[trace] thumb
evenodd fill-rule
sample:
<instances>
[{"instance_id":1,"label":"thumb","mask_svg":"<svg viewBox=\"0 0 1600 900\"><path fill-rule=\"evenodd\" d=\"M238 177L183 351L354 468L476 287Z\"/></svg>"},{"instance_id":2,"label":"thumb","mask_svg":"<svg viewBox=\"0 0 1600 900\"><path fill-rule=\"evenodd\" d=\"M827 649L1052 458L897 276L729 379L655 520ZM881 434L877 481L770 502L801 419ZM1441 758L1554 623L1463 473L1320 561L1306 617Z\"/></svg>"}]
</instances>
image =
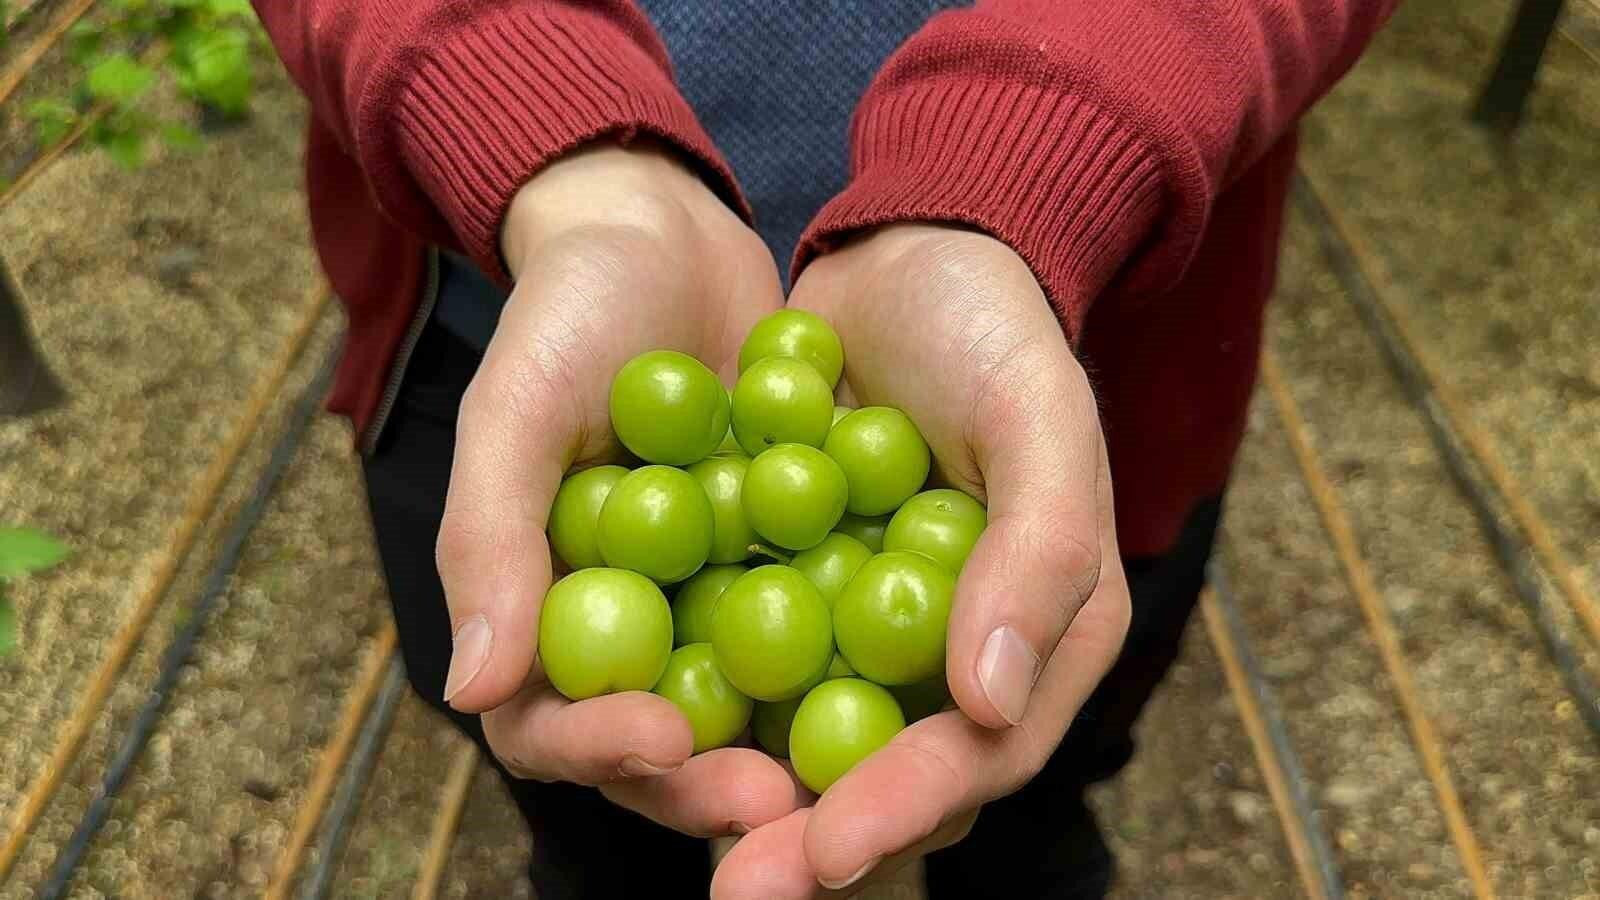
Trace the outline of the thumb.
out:
<instances>
[{"instance_id":1,"label":"thumb","mask_svg":"<svg viewBox=\"0 0 1600 900\"><path fill-rule=\"evenodd\" d=\"M516 340L501 328L461 403L450 485L435 552L450 614L453 646L444 699L462 712L481 712L507 702L527 681L535 661L539 618L543 598L552 581L552 563L545 532L549 510L564 471L574 452L577 418L571 377L561 369L557 347L535 355L505 347Z\"/></svg>"},{"instance_id":2,"label":"thumb","mask_svg":"<svg viewBox=\"0 0 1600 900\"><path fill-rule=\"evenodd\" d=\"M970 719L996 729L1023 722L1035 684L1076 613L1099 583L1102 555L1102 529L1112 528L1110 481L1095 403L1086 376L1063 342L1014 360L1024 377L997 376L974 412L973 452L987 489L989 521L958 579L947 643L947 677L953 697Z\"/></svg>"}]
</instances>

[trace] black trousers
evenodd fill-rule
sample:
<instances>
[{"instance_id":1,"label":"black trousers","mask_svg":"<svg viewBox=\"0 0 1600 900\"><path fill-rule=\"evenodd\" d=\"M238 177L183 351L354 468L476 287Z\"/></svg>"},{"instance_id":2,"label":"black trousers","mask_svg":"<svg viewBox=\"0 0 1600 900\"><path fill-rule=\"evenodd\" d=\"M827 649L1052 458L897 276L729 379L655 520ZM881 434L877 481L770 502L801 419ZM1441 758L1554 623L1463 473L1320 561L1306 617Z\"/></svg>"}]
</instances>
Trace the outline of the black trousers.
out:
<instances>
[{"instance_id":1,"label":"black trousers","mask_svg":"<svg viewBox=\"0 0 1600 900\"><path fill-rule=\"evenodd\" d=\"M986 806L966 841L926 858L929 892L933 899L987 897L997 889L997 874L1004 871L1007 897L1100 897L1111 883L1112 859L1084 802L1084 787L1118 772L1133 754L1132 728L1139 712L1177 655L1179 640L1200 591L1220 509L1220 499L1196 507L1178 543L1162 557L1124 560L1132 588L1133 616L1129 638L1120 660L1086 706L1043 771L1024 790ZM481 357L475 349L435 323L421 337L381 442L365 466L370 505L409 677L416 691L488 752L478 718L452 711L441 700L451 650L449 618L434 561L434 546L445 500L453 449L456 409ZM711 864L705 842L675 833L609 803L593 788L521 781L501 772L533 833L532 881L540 899L707 896Z\"/></svg>"}]
</instances>

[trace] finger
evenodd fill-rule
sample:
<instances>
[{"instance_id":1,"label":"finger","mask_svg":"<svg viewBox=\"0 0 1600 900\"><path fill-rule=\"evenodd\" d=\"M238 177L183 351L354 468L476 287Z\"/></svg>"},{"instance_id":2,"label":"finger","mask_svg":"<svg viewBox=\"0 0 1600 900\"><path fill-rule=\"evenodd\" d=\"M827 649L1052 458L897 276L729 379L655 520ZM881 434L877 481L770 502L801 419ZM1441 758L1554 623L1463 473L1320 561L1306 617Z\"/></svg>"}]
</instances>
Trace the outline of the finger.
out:
<instances>
[{"instance_id":1,"label":"finger","mask_svg":"<svg viewBox=\"0 0 1600 900\"><path fill-rule=\"evenodd\" d=\"M501 763L516 777L591 785L604 784L626 778L664 774L680 770L692 752L693 736L688 722L670 700L635 690L571 703L545 683L525 689L507 703L481 716L486 738Z\"/></svg>"},{"instance_id":2,"label":"finger","mask_svg":"<svg viewBox=\"0 0 1600 900\"><path fill-rule=\"evenodd\" d=\"M830 888L818 881L805 858L802 841L812 810L801 809L740 839L721 861L713 877L711 895L716 900L788 900L794 898L840 898L853 896L872 885L891 880L907 866L929 853L952 845L965 837L977 819L976 811L963 815L912 847L883 859L851 878Z\"/></svg>"},{"instance_id":3,"label":"finger","mask_svg":"<svg viewBox=\"0 0 1600 900\"><path fill-rule=\"evenodd\" d=\"M674 830L701 837L748 833L799 808L803 799L794 779L774 759L758 751L741 748L723 748L691 757L680 770L660 777L613 782L601 786L601 792L613 802Z\"/></svg>"},{"instance_id":4,"label":"finger","mask_svg":"<svg viewBox=\"0 0 1600 900\"><path fill-rule=\"evenodd\" d=\"M801 808L742 837L724 857L713 874L710 894L713 900L807 900L817 895L818 885L806 864L801 844L811 809Z\"/></svg>"},{"instance_id":5,"label":"finger","mask_svg":"<svg viewBox=\"0 0 1600 900\"><path fill-rule=\"evenodd\" d=\"M1098 412L1086 378L1063 341L1042 341L1020 354L992 379L993 388L977 400L970 441L987 490L989 522L959 577L949 628L946 675L955 701L975 721L996 729L1022 722L1036 681L1077 610L1093 592L1101 574L1101 528L1110 528L1110 484L1102 467Z\"/></svg>"},{"instance_id":6,"label":"finger","mask_svg":"<svg viewBox=\"0 0 1600 900\"><path fill-rule=\"evenodd\" d=\"M946 711L914 724L839 780L819 799L805 831L806 862L822 883L841 883L874 863L920 843L983 804L1016 791L1034 775L1054 751L1071 720L1115 660L1128 624L1128 594L1121 566L1111 566L1098 589L1072 623L1037 686L1033 707L1021 726L997 731L975 723L958 711Z\"/></svg>"}]
</instances>

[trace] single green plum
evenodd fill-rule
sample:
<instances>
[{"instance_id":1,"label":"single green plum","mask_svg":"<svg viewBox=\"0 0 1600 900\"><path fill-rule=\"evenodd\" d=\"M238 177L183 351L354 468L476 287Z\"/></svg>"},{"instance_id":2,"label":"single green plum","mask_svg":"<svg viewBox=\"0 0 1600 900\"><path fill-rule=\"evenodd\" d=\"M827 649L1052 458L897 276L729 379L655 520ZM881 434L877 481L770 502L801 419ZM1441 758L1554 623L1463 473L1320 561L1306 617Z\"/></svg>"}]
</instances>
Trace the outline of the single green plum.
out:
<instances>
[{"instance_id":1,"label":"single green plum","mask_svg":"<svg viewBox=\"0 0 1600 900\"><path fill-rule=\"evenodd\" d=\"M739 368L741 374L762 359L773 357L796 358L812 366L826 381L831 391L839 383L844 363L842 343L837 334L824 319L807 311L787 308L772 313L753 326L740 349Z\"/></svg>"},{"instance_id":2,"label":"single green plum","mask_svg":"<svg viewBox=\"0 0 1600 900\"><path fill-rule=\"evenodd\" d=\"M735 688L717 667L711 644L702 642L689 644L673 651L661 677L653 689L655 693L673 702L689 720L693 735L693 753L700 753L732 743L751 721L753 701Z\"/></svg>"},{"instance_id":3,"label":"single green plum","mask_svg":"<svg viewBox=\"0 0 1600 900\"><path fill-rule=\"evenodd\" d=\"M875 554L884 550L883 542L885 532L890 516L877 516L869 517L857 516L846 512L833 529L837 532L852 537L859 541Z\"/></svg>"},{"instance_id":4,"label":"single green plum","mask_svg":"<svg viewBox=\"0 0 1600 900\"><path fill-rule=\"evenodd\" d=\"M711 503L713 514L713 539L707 562L715 564L727 564L747 560L752 554L750 548L759 538L749 523L741 501L741 488L750 464L750 459L741 454L737 456L714 456L689 466L687 470L701 485Z\"/></svg>"},{"instance_id":5,"label":"single green plum","mask_svg":"<svg viewBox=\"0 0 1600 900\"><path fill-rule=\"evenodd\" d=\"M617 482L603 504L598 521L598 547L608 566L636 571L666 585L683 580L699 569L707 560L712 546L714 522L712 505L699 481L681 469L653 464L635 470Z\"/></svg>"},{"instance_id":6,"label":"single green plum","mask_svg":"<svg viewBox=\"0 0 1600 900\"><path fill-rule=\"evenodd\" d=\"M574 570L605 565L598 546L597 531L599 514L606 498L615 484L629 473L623 466L607 465L587 469L571 474L562 482L551 507L547 529L551 545L557 556Z\"/></svg>"},{"instance_id":7,"label":"single green plum","mask_svg":"<svg viewBox=\"0 0 1600 900\"><path fill-rule=\"evenodd\" d=\"M716 604L712 617L712 643L720 669L741 692L760 701L775 702L797 696L823 677L833 656L833 635L827 604L813 585L804 576L787 566L769 565L750 570L728 587Z\"/></svg>"},{"instance_id":8,"label":"single green plum","mask_svg":"<svg viewBox=\"0 0 1600 900\"><path fill-rule=\"evenodd\" d=\"M666 599L657 585L638 573L612 568L585 568L559 579L548 591L541 609L538 638L539 656L550 684L569 699L577 700L629 690L650 690L662 676L672 650L672 615Z\"/></svg>"},{"instance_id":9,"label":"single green plum","mask_svg":"<svg viewBox=\"0 0 1600 900\"><path fill-rule=\"evenodd\" d=\"M894 513L884 533L883 544L885 550L900 550L916 552L930 557L958 575L987 524L986 509L977 500L959 490L936 489L920 493L910 499Z\"/></svg>"},{"instance_id":10,"label":"single green plum","mask_svg":"<svg viewBox=\"0 0 1600 900\"><path fill-rule=\"evenodd\" d=\"M795 359L784 357L770 357L757 362L741 375L733 393L732 426L737 442L752 458L778 443L797 443L821 448L831 427L833 404L832 389L810 365Z\"/></svg>"},{"instance_id":11,"label":"single green plum","mask_svg":"<svg viewBox=\"0 0 1600 900\"><path fill-rule=\"evenodd\" d=\"M840 653L864 677L883 685L910 685L944 673L947 632L955 583L954 575L925 555L903 551L884 551L863 564L838 597L833 607L835 636Z\"/></svg>"},{"instance_id":12,"label":"single green plum","mask_svg":"<svg viewBox=\"0 0 1600 900\"><path fill-rule=\"evenodd\" d=\"M711 454L726 435L731 416L726 391L713 372L697 359L673 350L654 350L638 355L622 366L612 383L610 394L610 416L612 427L623 445L645 462L682 466L695 462Z\"/></svg>"},{"instance_id":13,"label":"single green plum","mask_svg":"<svg viewBox=\"0 0 1600 900\"><path fill-rule=\"evenodd\" d=\"M711 641L711 618L717 602L728 586L749 569L745 565L707 565L681 585L671 603L673 612L674 642L676 646Z\"/></svg>"},{"instance_id":14,"label":"single green plum","mask_svg":"<svg viewBox=\"0 0 1600 900\"><path fill-rule=\"evenodd\" d=\"M747 520L759 535L777 545L790 550L805 550L820 544L839 520L845 508L848 490L844 475L835 462L815 448L799 444L781 444L763 453L751 462L742 485L741 498Z\"/></svg>"},{"instance_id":15,"label":"single green plum","mask_svg":"<svg viewBox=\"0 0 1600 900\"><path fill-rule=\"evenodd\" d=\"M829 534L816 546L796 553L789 565L804 574L820 591L831 607L846 584L856 572L873 554L863 543L836 531Z\"/></svg>"},{"instance_id":16,"label":"single green plum","mask_svg":"<svg viewBox=\"0 0 1600 900\"><path fill-rule=\"evenodd\" d=\"M795 714L804 698L803 694L783 701L773 702L756 702L751 723L752 735L757 743L772 756L787 758L789 754L789 736Z\"/></svg>"},{"instance_id":17,"label":"single green plum","mask_svg":"<svg viewBox=\"0 0 1600 900\"><path fill-rule=\"evenodd\" d=\"M841 466L849 486L848 512L857 515L871 516L891 513L915 494L927 479L931 463L929 448L911 419L899 410L886 407L865 407L849 413L831 429L823 446L824 451Z\"/></svg>"},{"instance_id":18,"label":"single green plum","mask_svg":"<svg viewBox=\"0 0 1600 900\"><path fill-rule=\"evenodd\" d=\"M807 693L794 714L787 748L797 776L806 787L820 795L858 763L885 745L906 726L905 718L894 697L883 687L858 678L841 678L824 682Z\"/></svg>"}]
</instances>

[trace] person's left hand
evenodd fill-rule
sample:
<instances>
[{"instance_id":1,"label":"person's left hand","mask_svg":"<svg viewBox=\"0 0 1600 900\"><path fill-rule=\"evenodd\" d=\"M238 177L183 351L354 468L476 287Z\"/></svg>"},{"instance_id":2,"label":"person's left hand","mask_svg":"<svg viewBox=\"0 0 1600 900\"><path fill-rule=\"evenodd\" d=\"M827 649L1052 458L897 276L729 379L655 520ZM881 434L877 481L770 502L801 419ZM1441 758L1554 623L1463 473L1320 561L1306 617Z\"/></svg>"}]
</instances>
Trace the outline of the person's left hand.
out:
<instances>
[{"instance_id":1,"label":"person's left hand","mask_svg":"<svg viewBox=\"0 0 1600 900\"><path fill-rule=\"evenodd\" d=\"M772 899L848 895L906 862L964 838L983 804L1017 790L1039 771L1120 650L1129 620L1129 594L1116 543L1109 469L1095 399L1039 285L1022 259L995 238L950 226L898 225L884 228L812 263L797 282L789 305L818 313L837 328L845 349L844 402L899 407L917 423L935 455L935 478L987 501L989 524L958 580L947 644L947 679L958 707L915 723L833 785L817 802L741 837L716 871L712 897Z\"/></svg>"}]
</instances>

